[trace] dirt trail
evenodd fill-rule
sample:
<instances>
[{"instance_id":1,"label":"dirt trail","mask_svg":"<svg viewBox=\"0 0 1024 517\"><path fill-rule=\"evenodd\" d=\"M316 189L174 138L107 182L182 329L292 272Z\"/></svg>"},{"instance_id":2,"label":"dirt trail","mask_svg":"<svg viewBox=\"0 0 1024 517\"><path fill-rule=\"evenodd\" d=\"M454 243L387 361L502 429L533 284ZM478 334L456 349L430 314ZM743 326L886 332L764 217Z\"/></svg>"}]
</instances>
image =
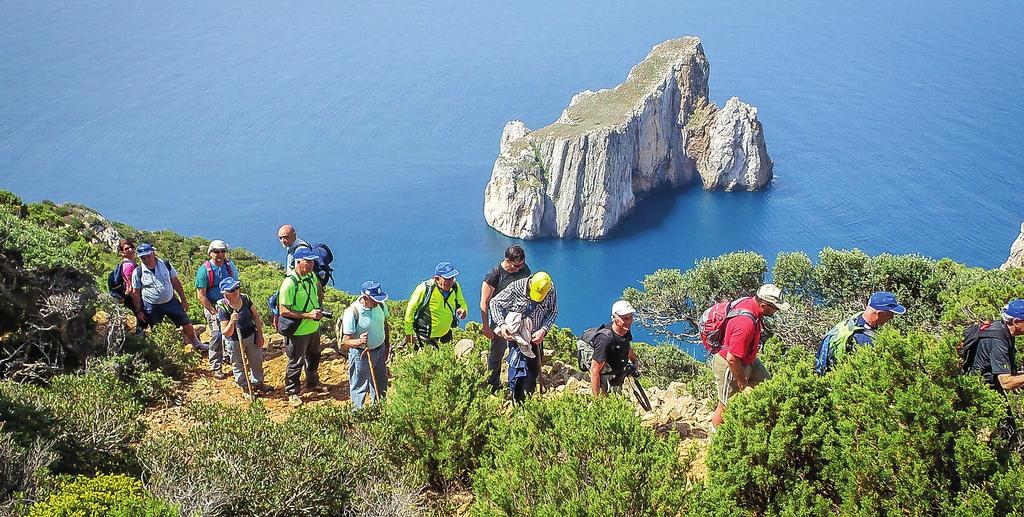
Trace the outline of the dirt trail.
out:
<instances>
[{"instance_id":1,"label":"dirt trail","mask_svg":"<svg viewBox=\"0 0 1024 517\"><path fill-rule=\"evenodd\" d=\"M181 428L185 426L184 406L195 401L221 403L233 406L246 406L250 403L243 397L243 392L235 383L231 375L222 380L214 378L209 369L205 353L203 353L200 366L189 371L176 393L176 399L172 405L150 409L144 416L144 420L154 429ZM270 418L276 421L284 421L296 408L289 404L287 396L284 392L284 378L287 361L279 342L264 348L265 382L274 388L273 392L259 394L259 399L267 410ZM328 393L303 393L302 398L307 406L326 404L347 404L349 400L348 361L331 349L325 348L319 370L321 382L329 389ZM226 373L231 371L225 366Z\"/></svg>"}]
</instances>

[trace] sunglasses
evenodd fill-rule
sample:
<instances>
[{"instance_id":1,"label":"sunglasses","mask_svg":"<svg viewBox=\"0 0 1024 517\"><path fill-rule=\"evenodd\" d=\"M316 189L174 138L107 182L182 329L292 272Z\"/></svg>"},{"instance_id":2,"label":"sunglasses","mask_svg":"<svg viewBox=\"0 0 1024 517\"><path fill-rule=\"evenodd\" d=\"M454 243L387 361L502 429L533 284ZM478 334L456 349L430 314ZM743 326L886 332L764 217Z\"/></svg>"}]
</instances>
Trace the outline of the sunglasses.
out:
<instances>
[{"instance_id":1,"label":"sunglasses","mask_svg":"<svg viewBox=\"0 0 1024 517\"><path fill-rule=\"evenodd\" d=\"M213 250L212 253L217 254L225 254L226 252L226 250Z\"/></svg>"}]
</instances>

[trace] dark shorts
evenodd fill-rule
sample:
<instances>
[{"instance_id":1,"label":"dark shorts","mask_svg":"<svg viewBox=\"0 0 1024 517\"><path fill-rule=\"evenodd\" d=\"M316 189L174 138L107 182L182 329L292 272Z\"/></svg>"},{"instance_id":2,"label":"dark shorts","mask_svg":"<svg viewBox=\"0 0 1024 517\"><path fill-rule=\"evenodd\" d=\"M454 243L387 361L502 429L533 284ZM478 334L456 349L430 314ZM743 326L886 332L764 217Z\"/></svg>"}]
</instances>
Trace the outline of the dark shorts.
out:
<instances>
[{"instance_id":1,"label":"dark shorts","mask_svg":"<svg viewBox=\"0 0 1024 517\"><path fill-rule=\"evenodd\" d=\"M145 314L148 325L153 326L159 324L166 315L176 326L181 327L191 323L180 302L177 298L173 298L166 303L155 305L150 305L146 307Z\"/></svg>"}]
</instances>

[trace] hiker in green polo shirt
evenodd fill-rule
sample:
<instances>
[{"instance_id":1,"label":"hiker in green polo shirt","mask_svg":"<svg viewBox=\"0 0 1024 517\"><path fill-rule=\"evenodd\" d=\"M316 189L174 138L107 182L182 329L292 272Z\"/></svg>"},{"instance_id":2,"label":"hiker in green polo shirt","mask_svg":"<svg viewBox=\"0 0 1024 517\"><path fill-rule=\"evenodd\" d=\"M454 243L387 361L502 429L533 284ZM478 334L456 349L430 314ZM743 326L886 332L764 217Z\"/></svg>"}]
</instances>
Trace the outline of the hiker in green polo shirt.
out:
<instances>
[{"instance_id":1,"label":"hiker in green polo shirt","mask_svg":"<svg viewBox=\"0 0 1024 517\"><path fill-rule=\"evenodd\" d=\"M448 262L439 262L435 268L434 277L419 284L413 292L407 305L404 321L404 327L407 344L412 344L415 335L417 349L426 343L436 347L440 343L449 343L452 338L452 329L457 327L457 319L464 319L467 315L467 304L460 285L454 278L460 273Z\"/></svg>"},{"instance_id":2,"label":"hiker in green polo shirt","mask_svg":"<svg viewBox=\"0 0 1024 517\"><path fill-rule=\"evenodd\" d=\"M280 316L279 331L286 336L285 350L288 360L285 377L285 390L291 404L297 406L303 403L300 397L300 378L303 368L306 373L306 387L308 391L327 391L319 382L318 369L321 355L320 334L320 321L324 315L319 300L320 283L313 271L317 255L308 248L301 248L295 251L295 272L284 280L279 292L279 302Z\"/></svg>"}]
</instances>

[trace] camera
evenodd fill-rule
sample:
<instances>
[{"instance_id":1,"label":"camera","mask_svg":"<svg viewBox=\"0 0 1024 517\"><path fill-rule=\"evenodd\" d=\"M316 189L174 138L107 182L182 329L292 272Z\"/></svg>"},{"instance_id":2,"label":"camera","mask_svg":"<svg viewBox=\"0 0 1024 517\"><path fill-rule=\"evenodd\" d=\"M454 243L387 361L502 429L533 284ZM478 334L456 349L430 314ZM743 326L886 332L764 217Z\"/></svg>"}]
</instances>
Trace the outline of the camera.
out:
<instances>
[{"instance_id":1,"label":"camera","mask_svg":"<svg viewBox=\"0 0 1024 517\"><path fill-rule=\"evenodd\" d=\"M327 310L323 310L322 308L321 313L324 318L332 318L333 316L333 312Z\"/></svg>"}]
</instances>

